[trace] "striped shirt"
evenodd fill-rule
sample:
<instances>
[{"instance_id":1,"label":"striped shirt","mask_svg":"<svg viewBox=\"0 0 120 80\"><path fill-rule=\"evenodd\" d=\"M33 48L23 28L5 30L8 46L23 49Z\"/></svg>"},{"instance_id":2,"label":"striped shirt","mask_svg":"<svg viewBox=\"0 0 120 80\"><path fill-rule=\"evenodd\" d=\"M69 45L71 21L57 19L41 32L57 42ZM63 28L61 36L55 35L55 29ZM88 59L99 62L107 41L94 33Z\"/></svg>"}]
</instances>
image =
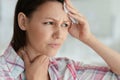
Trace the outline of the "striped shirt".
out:
<instances>
[{"instance_id":1,"label":"striped shirt","mask_svg":"<svg viewBox=\"0 0 120 80\"><path fill-rule=\"evenodd\" d=\"M86 65L82 63L73 61L73 60L67 58L63 58L59 57L61 58L52 58L50 59L50 63L48 71L51 80L120 80L120 76L117 75L107 68L108 67L96 66ZM0 80L27 80L25 79L24 68L24 62L17 54L11 46L9 46L6 50L4 54L0 56Z\"/></svg>"}]
</instances>

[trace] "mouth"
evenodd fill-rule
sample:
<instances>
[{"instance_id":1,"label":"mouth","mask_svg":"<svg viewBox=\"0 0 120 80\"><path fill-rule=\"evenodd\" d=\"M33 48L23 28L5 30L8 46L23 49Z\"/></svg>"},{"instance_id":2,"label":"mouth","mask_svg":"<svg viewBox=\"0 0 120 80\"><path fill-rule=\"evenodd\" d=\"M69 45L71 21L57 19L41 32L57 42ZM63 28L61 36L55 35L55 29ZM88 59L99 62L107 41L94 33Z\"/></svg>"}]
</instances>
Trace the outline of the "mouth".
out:
<instances>
[{"instance_id":1,"label":"mouth","mask_svg":"<svg viewBox=\"0 0 120 80\"><path fill-rule=\"evenodd\" d=\"M62 45L61 44L57 43L50 43L52 44L47 44L52 48L58 48Z\"/></svg>"}]
</instances>

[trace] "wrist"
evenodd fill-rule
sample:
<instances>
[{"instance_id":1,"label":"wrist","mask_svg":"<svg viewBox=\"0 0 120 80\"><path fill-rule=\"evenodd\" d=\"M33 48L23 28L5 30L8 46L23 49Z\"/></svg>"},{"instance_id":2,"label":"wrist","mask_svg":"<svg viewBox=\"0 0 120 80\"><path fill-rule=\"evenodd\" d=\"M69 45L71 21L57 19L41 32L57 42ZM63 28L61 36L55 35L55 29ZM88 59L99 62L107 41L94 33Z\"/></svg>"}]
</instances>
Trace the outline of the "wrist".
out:
<instances>
[{"instance_id":1,"label":"wrist","mask_svg":"<svg viewBox=\"0 0 120 80\"><path fill-rule=\"evenodd\" d=\"M94 35L90 34L88 34L90 35L85 38L87 39L82 40L82 42L89 46L92 42L93 44L95 40L96 39Z\"/></svg>"}]
</instances>

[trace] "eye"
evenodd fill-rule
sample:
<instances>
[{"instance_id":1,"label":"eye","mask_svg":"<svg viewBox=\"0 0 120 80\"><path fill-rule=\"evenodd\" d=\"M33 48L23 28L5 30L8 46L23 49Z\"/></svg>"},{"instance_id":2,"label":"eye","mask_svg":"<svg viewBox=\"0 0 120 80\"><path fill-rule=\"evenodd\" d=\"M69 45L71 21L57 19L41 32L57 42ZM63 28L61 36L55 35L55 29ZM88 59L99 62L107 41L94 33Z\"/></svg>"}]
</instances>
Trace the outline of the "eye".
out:
<instances>
[{"instance_id":1,"label":"eye","mask_svg":"<svg viewBox=\"0 0 120 80\"><path fill-rule=\"evenodd\" d=\"M60 26L64 27L68 27L71 26L67 23L64 23Z\"/></svg>"},{"instance_id":2,"label":"eye","mask_svg":"<svg viewBox=\"0 0 120 80\"><path fill-rule=\"evenodd\" d=\"M55 23L53 22L44 22L45 25L53 25Z\"/></svg>"}]
</instances>

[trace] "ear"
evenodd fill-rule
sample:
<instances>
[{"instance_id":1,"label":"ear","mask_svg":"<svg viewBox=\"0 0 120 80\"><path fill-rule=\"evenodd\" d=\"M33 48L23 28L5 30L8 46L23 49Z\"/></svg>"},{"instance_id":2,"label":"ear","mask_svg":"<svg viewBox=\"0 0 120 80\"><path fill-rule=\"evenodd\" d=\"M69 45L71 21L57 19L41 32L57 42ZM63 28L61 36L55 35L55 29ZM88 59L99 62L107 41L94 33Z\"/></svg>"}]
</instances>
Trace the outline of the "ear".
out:
<instances>
[{"instance_id":1,"label":"ear","mask_svg":"<svg viewBox=\"0 0 120 80\"><path fill-rule=\"evenodd\" d=\"M21 30L25 31L27 27L27 18L25 14L21 12L18 14L18 24Z\"/></svg>"}]
</instances>

